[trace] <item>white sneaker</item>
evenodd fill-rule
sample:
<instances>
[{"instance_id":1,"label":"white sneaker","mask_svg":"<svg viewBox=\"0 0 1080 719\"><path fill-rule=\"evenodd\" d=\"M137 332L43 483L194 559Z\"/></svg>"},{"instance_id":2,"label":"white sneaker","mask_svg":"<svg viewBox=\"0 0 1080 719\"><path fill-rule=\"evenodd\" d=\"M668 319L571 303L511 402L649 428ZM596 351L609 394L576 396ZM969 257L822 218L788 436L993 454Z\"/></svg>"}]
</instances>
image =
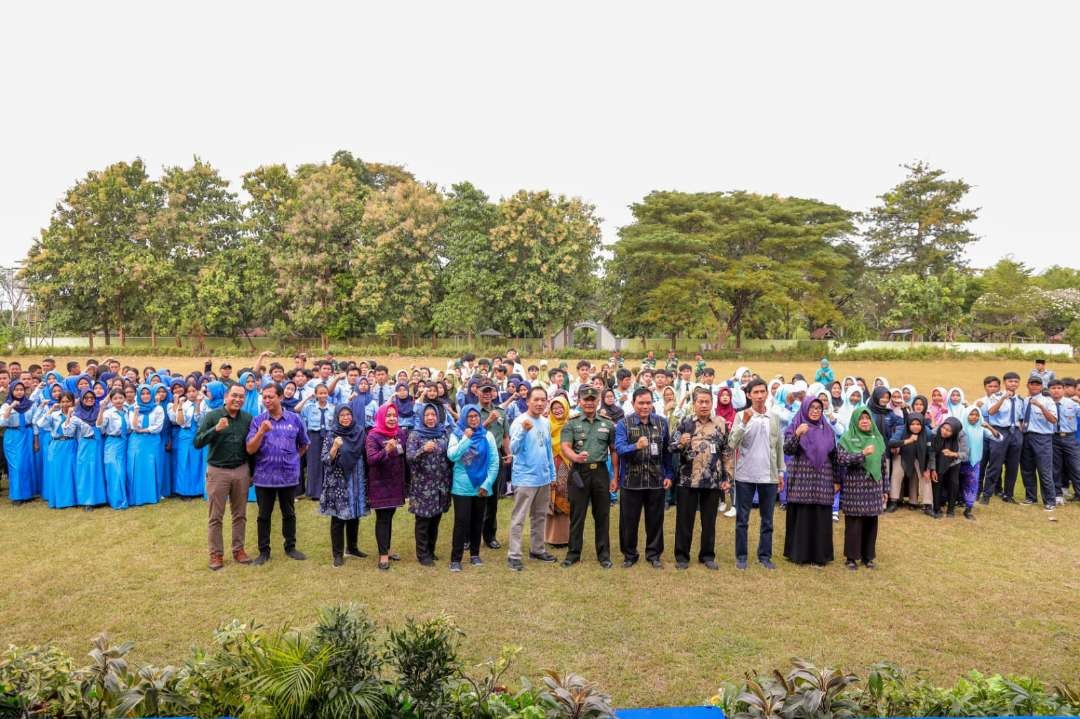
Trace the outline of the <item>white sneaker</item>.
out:
<instances>
[{"instance_id":1,"label":"white sneaker","mask_svg":"<svg viewBox=\"0 0 1080 719\"><path fill-rule=\"evenodd\" d=\"M736 510L734 506L733 506L724 512L723 516L727 517L732 518L736 516Z\"/></svg>"},{"instance_id":2,"label":"white sneaker","mask_svg":"<svg viewBox=\"0 0 1080 719\"><path fill-rule=\"evenodd\" d=\"M1064 498L1061 496L1057 496L1055 499L1055 505L1059 506L1063 506L1064 504Z\"/></svg>"},{"instance_id":3,"label":"white sneaker","mask_svg":"<svg viewBox=\"0 0 1080 719\"><path fill-rule=\"evenodd\" d=\"M833 512L832 515L832 521L835 522L839 522L839 513L837 512Z\"/></svg>"}]
</instances>

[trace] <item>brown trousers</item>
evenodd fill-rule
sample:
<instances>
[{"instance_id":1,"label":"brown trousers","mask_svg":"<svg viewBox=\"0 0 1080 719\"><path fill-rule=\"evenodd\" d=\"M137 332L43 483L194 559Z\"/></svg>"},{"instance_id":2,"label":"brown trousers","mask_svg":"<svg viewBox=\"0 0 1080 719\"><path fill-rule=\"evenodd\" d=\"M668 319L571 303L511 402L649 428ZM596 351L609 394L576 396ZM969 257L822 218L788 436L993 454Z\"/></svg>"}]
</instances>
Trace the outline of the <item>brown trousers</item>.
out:
<instances>
[{"instance_id":1,"label":"brown trousers","mask_svg":"<svg viewBox=\"0 0 1080 719\"><path fill-rule=\"evenodd\" d=\"M209 502L208 542L210 555L223 554L223 519L227 500L231 508L232 552L236 552L244 549L248 490L250 482L248 463L230 469L208 466L206 476L206 489Z\"/></svg>"}]
</instances>

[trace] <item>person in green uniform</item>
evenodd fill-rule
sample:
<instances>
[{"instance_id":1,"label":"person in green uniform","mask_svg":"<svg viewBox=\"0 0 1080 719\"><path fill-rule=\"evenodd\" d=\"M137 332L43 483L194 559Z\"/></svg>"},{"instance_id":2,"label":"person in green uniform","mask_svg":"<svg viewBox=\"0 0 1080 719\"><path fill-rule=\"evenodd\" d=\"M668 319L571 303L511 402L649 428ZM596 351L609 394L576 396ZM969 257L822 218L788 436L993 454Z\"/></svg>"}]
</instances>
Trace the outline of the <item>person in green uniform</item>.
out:
<instances>
[{"instance_id":1,"label":"person in green uniform","mask_svg":"<svg viewBox=\"0 0 1080 719\"><path fill-rule=\"evenodd\" d=\"M618 458L614 445L615 427L614 422L597 414L600 393L593 385L582 385L578 391L578 414L570 419L562 429L560 440L563 456L573 463L568 482L571 521L568 553L561 565L565 568L580 562L586 514L591 504L595 530L595 548L597 558L603 568L611 568L609 532L610 493L617 490ZM611 458L614 475L608 475L607 458Z\"/></svg>"},{"instance_id":2,"label":"person in green uniform","mask_svg":"<svg viewBox=\"0 0 1080 719\"><path fill-rule=\"evenodd\" d=\"M642 361L642 368L655 369L657 361L653 350L648 350L646 357Z\"/></svg>"},{"instance_id":3,"label":"person in green uniform","mask_svg":"<svg viewBox=\"0 0 1080 719\"><path fill-rule=\"evenodd\" d=\"M694 379L700 379L706 367L706 362L701 352L695 353Z\"/></svg>"},{"instance_id":4,"label":"person in green uniform","mask_svg":"<svg viewBox=\"0 0 1080 719\"><path fill-rule=\"evenodd\" d=\"M499 470L491 492L485 499L485 508L482 535L484 543L491 549L500 549L501 543L496 539L498 502L499 497L505 494L512 455L509 448L508 424L505 410L496 404L497 388L493 381L485 380L478 387L480 402L480 414L483 427L492 434L499 453Z\"/></svg>"},{"instance_id":5,"label":"person in green uniform","mask_svg":"<svg viewBox=\"0 0 1080 719\"><path fill-rule=\"evenodd\" d=\"M678 370L679 364L678 358L674 350L668 350L665 365L665 369L674 374Z\"/></svg>"}]
</instances>

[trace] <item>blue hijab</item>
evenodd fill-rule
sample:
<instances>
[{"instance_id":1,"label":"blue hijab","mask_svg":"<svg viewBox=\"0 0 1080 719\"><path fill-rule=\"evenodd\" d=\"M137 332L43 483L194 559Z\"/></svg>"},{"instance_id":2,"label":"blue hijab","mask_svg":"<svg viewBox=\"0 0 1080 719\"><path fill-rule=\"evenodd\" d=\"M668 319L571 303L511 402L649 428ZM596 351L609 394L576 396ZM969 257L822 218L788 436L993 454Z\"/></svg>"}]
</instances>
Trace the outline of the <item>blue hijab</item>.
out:
<instances>
[{"instance_id":1,"label":"blue hijab","mask_svg":"<svg viewBox=\"0 0 1080 719\"><path fill-rule=\"evenodd\" d=\"M78 375L66 378L64 382L66 390L74 396L79 396L79 391L77 385L82 379L86 379L88 383L92 383L91 379L88 374L83 373Z\"/></svg>"},{"instance_id":2,"label":"blue hijab","mask_svg":"<svg viewBox=\"0 0 1080 719\"><path fill-rule=\"evenodd\" d=\"M971 407L962 420L963 429L967 442L969 453L968 463L972 466L978 466L981 462L983 454L984 436L984 431L981 414L973 425L970 421L970 415L974 412L978 413L980 411L975 407Z\"/></svg>"},{"instance_id":3,"label":"blue hijab","mask_svg":"<svg viewBox=\"0 0 1080 719\"><path fill-rule=\"evenodd\" d=\"M413 431L418 434L424 441L441 439L445 436L447 429L445 425L440 422L440 416L439 407L433 403L427 403L422 406L420 413L420 421ZM435 413L436 421L436 426L432 428L427 427L423 421L424 416L429 408Z\"/></svg>"},{"instance_id":4,"label":"blue hijab","mask_svg":"<svg viewBox=\"0 0 1080 719\"><path fill-rule=\"evenodd\" d=\"M154 396L156 392L156 386L148 384L141 384L136 391L136 404L138 413L141 418L141 426L145 428L149 426L149 416L158 405L154 400ZM145 389L149 395L149 401L142 400L142 393Z\"/></svg>"},{"instance_id":5,"label":"blue hijab","mask_svg":"<svg viewBox=\"0 0 1080 719\"><path fill-rule=\"evenodd\" d=\"M467 475L474 488L479 488L485 481L488 469L488 457L490 449L486 439L486 429L481 425L473 430L469 447L459 461L465 466ZM468 427L467 421L470 414L475 412L482 420L482 415L478 407L473 404L468 404L462 410L455 429L455 435L460 439L464 438L464 432Z\"/></svg>"},{"instance_id":6,"label":"blue hijab","mask_svg":"<svg viewBox=\"0 0 1080 719\"><path fill-rule=\"evenodd\" d=\"M260 392L258 386L252 390L248 390L246 386L248 378L254 379L253 372L243 372L239 378L239 383L245 392L245 399L242 410L254 417L259 414L259 402Z\"/></svg>"},{"instance_id":7,"label":"blue hijab","mask_svg":"<svg viewBox=\"0 0 1080 719\"><path fill-rule=\"evenodd\" d=\"M226 388L224 383L217 381L211 381L206 386L209 396L207 403L211 409L217 409L223 406L226 392Z\"/></svg>"},{"instance_id":8,"label":"blue hijab","mask_svg":"<svg viewBox=\"0 0 1080 719\"><path fill-rule=\"evenodd\" d=\"M100 402L98 398L90 388L81 393L78 398L74 412L74 415L83 421L91 425L95 424L97 419L100 407ZM94 399L94 403L92 407L86 407L82 402L88 394Z\"/></svg>"}]
</instances>

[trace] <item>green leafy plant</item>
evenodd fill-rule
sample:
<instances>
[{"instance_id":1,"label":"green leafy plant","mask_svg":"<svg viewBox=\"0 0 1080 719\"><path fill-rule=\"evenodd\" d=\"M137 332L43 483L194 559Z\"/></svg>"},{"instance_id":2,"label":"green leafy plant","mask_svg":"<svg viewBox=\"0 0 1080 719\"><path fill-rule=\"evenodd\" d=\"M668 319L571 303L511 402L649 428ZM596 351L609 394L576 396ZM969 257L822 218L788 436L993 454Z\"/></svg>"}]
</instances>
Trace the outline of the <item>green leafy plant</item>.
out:
<instances>
[{"instance_id":1,"label":"green leafy plant","mask_svg":"<svg viewBox=\"0 0 1080 719\"><path fill-rule=\"evenodd\" d=\"M596 685L573 673L562 674L552 669L545 673L543 681L554 700L558 709L562 713L557 715L566 719L602 719L614 717L614 709L609 696L601 692Z\"/></svg>"},{"instance_id":2,"label":"green leafy plant","mask_svg":"<svg viewBox=\"0 0 1080 719\"><path fill-rule=\"evenodd\" d=\"M387 660L396 672L398 685L396 697L399 710L418 717L449 716L452 703L450 692L452 680L460 674L461 666L456 650L456 640L461 634L448 617L441 616L424 622L407 619L403 628L390 631L387 641Z\"/></svg>"}]
</instances>

